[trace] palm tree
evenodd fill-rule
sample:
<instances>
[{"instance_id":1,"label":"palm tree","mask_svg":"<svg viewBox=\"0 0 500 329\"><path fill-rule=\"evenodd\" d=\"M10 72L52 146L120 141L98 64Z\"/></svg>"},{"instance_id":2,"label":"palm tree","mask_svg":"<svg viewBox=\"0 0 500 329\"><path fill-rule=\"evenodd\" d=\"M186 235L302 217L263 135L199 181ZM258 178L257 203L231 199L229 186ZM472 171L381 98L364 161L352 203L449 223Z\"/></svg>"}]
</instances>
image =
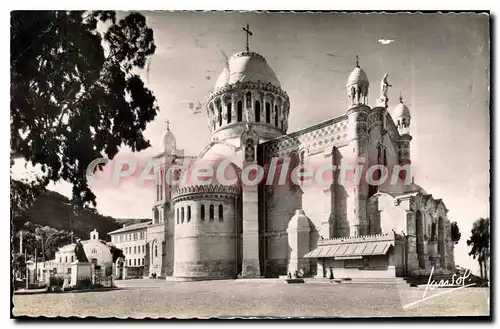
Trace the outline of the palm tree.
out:
<instances>
[{"instance_id":1,"label":"palm tree","mask_svg":"<svg viewBox=\"0 0 500 329\"><path fill-rule=\"evenodd\" d=\"M480 274L481 278L488 279L487 268L486 264L489 257L489 253L490 227L489 218L480 218L473 223L473 227L471 231L471 236L467 242L467 246L472 246L469 255L478 260L479 265L480 269Z\"/></svg>"}]
</instances>

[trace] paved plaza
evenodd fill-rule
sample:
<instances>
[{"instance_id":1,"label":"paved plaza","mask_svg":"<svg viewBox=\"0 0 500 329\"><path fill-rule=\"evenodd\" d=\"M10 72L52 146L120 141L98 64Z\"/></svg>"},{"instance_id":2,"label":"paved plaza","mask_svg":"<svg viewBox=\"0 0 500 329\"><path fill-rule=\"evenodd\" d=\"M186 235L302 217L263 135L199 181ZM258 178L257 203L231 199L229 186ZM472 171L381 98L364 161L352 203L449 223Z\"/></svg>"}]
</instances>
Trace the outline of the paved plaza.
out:
<instances>
[{"instance_id":1,"label":"paved plaza","mask_svg":"<svg viewBox=\"0 0 500 329\"><path fill-rule=\"evenodd\" d=\"M443 288L427 292L427 297L436 294L443 294L437 297L430 298L405 309L402 307L422 299L424 287L414 288L403 285L371 285L312 283L288 285L275 280L251 282L244 282L236 280L182 283L159 280L129 280L116 282L121 289L107 292L68 293L56 294L18 295L13 296L14 307L13 312L14 316L93 316L97 317L140 318L146 317L157 318L186 318L271 316L272 317L366 317L395 316L399 317L414 316L473 316L489 314L489 288L469 288L452 291Z\"/></svg>"}]
</instances>

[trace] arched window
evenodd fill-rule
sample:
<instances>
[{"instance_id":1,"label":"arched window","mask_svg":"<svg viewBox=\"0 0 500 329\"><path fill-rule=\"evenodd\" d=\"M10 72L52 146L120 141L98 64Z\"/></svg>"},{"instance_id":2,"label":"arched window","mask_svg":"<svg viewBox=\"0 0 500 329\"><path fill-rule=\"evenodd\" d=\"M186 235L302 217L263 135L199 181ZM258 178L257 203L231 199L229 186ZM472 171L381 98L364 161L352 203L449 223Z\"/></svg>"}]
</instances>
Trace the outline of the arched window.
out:
<instances>
[{"instance_id":1,"label":"arched window","mask_svg":"<svg viewBox=\"0 0 500 329\"><path fill-rule=\"evenodd\" d=\"M201 221L204 221L205 217L205 206L202 204L200 207L200 215Z\"/></svg>"},{"instance_id":2,"label":"arched window","mask_svg":"<svg viewBox=\"0 0 500 329\"><path fill-rule=\"evenodd\" d=\"M242 101L238 101L237 106L237 121L240 122L242 121L243 110L243 106Z\"/></svg>"},{"instance_id":3,"label":"arched window","mask_svg":"<svg viewBox=\"0 0 500 329\"><path fill-rule=\"evenodd\" d=\"M260 101L255 101L255 120L256 122L260 122Z\"/></svg>"},{"instance_id":4,"label":"arched window","mask_svg":"<svg viewBox=\"0 0 500 329\"><path fill-rule=\"evenodd\" d=\"M219 221L222 222L223 220L223 205L219 205L218 209L219 215Z\"/></svg>"},{"instance_id":5,"label":"arched window","mask_svg":"<svg viewBox=\"0 0 500 329\"><path fill-rule=\"evenodd\" d=\"M274 117L275 121L274 123L277 128L278 124L278 107L276 104L275 109L275 115Z\"/></svg>"},{"instance_id":6,"label":"arched window","mask_svg":"<svg viewBox=\"0 0 500 329\"><path fill-rule=\"evenodd\" d=\"M182 207L181 210L181 223L184 223L184 207Z\"/></svg>"},{"instance_id":7,"label":"arched window","mask_svg":"<svg viewBox=\"0 0 500 329\"><path fill-rule=\"evenodd\" d=\"M222 110L219 106L218 110L219 116L218 115L219 119L219 126L223 125L222 124Z\"/></svg>"},{"instance_id":8,"label":"arched window","mask_svg":"<svg viewBox=\"0 0 500 329\"><path fill-rule=\"evenodd\" d=\"M270 103L268 102L266 102L265 107L265 111L266 123L270 123L270 111L271 113L270 107Z\"/></svg>"},{"instance_id":9,"label":"arched window","mask_svg":"<svg viewBox=\"0 0 500 329\"><path fill-rule=\"evenodd\" d=\"M155 248L155 257L158 257L158 246L156 243Z\"/></svg>"},{"instance_id":10,"label":"arched window","mask_svg":"<svg viewBox=\"0 0 500 329\"><path fill-rule=\"evenodd\" d=\"M216 126L215 113L213 108L213 104L210 104L210 114L211 112L210 118L213 119L214 119L213 122L213 130L217 129L216 128Z\"/></svg>"},{"instance_id":11,"label":"arched window","mask_svg":"<svg viewBox=\"0 0 500 329\"><path fill-rule=\"evenodd\" d=\"M251 92L247 92L246 97L246 107L248 110L251 109Z\"/></svg>"},{"instance_id":12,"label":"arched window","mask_svg":"<svg viewBox=\"0 0 500 329\"><path fill-rule=\"evenodd\" d=\"M418 210L415 215L415 232L417 240L417 254L420 268L425 268L424 246L424 225L421 211L419 210Z\"/></svg>"},{"instance_id":13,"label":"arched window","mask_svg":"<svg viewBox=\"0 0 500 329\"><path fill-rule=\"evenodd\" d=\"M190 222L191 216L191 207L189 206L187 206L187 222Z\"/></svg>"},{"instance_id":14,"label":"arched window","mask_svg":"<svg viewBox=\"0 0 500 329\"><path fill-rule=\"evenodd\" d=\"M232 103L228 103L227 106L227 122L228 124L231 123L232 115Z\"/></svg>"},{"instance_id":15,"label":"arched window","mask_svg":"<svg viewBox=\"0 0 500 329\"><path fill-rule=\"evenodd\" d=\"M179 218L180 220L179 213L179 208L177 208L176 211L176 216L177 224L179 224Z\"/></svg>"},{"instance_id":16,"label":"arched window","mask_svg":"<svg viewBox=\"0 0 500 329\"><path fill-rule=\"evenodd\" d=\"M435 222L431 224L431 232L430 237L431 235L431 240L434 241L437 239L436 232L437 234L436 229L436 224Z\"/></svg>"},{"instance_id":17,"label":"arched window","mask_svg":"<svg viewBox=\"0 0 500 329\"><path fill-rule=\"evenodd\" d=\"M159 173L159 197L158 201L163 200L163 179L165 176L163 170L160 170Z\"/></svg>"},{"instance_id":18,"label":"arched window","mask_svg":"<svg viewBox=\"0 0 500 329\"><path fill-rule=\"evenodd\" d=\"M388 149L384 148L384 153L383 151L384 155L384 166L387 166L388 164L387 154L387 150Z\"/></svg>"},{"instance_id":19,"label":"arched window","mask_svg":"<svg viewBox=\"0 0 500 329\"><path fill-rule=\"evenodd\" d=\"M212 221L214 220L214 207L215 206L211 205L209 207L209 220Z\"/></svg>"},{"instance_id":20,"label":"arched window","mask_svg":"<svg viewBox=\"0 0 500 329\"><path fill-rule=\"evenodd\" d=\"M154 224L158 223L159 221L159 212L157 208L155 208L154 211L154 216L153 220Z\"/></svg>"}]
</instances>

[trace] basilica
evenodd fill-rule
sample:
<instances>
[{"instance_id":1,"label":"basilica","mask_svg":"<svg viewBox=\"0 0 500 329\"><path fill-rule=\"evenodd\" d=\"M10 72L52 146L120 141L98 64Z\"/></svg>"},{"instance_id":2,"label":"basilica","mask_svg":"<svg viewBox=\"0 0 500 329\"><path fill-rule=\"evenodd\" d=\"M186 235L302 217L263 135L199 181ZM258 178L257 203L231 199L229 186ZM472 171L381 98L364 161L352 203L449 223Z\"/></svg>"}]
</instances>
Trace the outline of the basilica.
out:
<instances>
[{"instance_id":1,"label":"basilica","mask_svg":"<svg viewBox=\"0 0 500 329\"><path fill-rule=\"evenodd\" d=\"M447 273L454 269L454 249L446 205L415 183L411 175L411 114L402 97L391 109L387 98L388 76L380 78L380 97L376 104L367 104L370 84L367 74L358 62L347 79L345 96L348 101L344 114L294 132L288 132L288 117L293 114L293 102L262 54L249 50L248 45L245 51L234 54L220 74L205 104L205 110L211 137L209 143L195 156L186 156L177 146L175 138L168 125L162 139L164 150L158 157L164 165L160 174L162 178L169 166L189 160L193 166L199 163L216 165L230 158L229 174L237 178L232 184L222 184L215 180L201 183L188 179L176 187L158 179L153 207L153 225L160 224L164 229L159 276L181 281L240 278L276 278L299 270L309 277L364 278L388 278L427 274L434 268L434 273ZM326 164L340 165L343 160L359 164L362 158L363 166L406 167L395 184L370 184L365 180L347 186L334 179L330 184L296 184L288 180L283 184L244 184L240 176L245 167L255 164L265 168L276 159L291 159L290 166Z\"/></svg>"}]
</instances>

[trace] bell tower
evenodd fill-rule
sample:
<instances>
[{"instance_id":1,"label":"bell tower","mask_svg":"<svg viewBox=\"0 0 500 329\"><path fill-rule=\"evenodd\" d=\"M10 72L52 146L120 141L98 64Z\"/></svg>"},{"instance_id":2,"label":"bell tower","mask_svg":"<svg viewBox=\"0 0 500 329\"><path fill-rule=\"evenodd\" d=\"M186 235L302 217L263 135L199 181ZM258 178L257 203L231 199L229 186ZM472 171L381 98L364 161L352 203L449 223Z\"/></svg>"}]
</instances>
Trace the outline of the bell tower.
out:
<instances>
[{"instance_id":1,"label":"bell tower","mask_svg":"<svg viewBox=\"0 0 500 329\"><path fill-rule=\"evenodd\" d=\"M366 164L368 156L368 127L367 120L370 109L367 103L367 99L369 88L369 82L366 74L359 64L359 59L356 55L356 66L349 76L346 86L347 90L349 106L347 110L348 130L347 136L348 142L348 153L350 153L346 160L350 162L350 165L356 168L348 177L354 178L357 174L362 176L363 172L357 172L360 164L362 169ZM347 220L349 223L349 236L357 236L367 234L368 227L366 202L368 194L368 186L362 177L358 184L357 179L347 179L347 183L346 190L348 194L347 213ZM346 235L346 228L340 228L342 235Z\"/></svg>"},{"instance_id":2,"label":"bell tower","mask_svg":"<svg viewBox=\"0 0 500 329\"><path fill-rule=\"evenodd\" d=\"M399 103L395 108L393 112L393 118L397 128L400 135L400 138L398 150L398 156L400 165L411 165L410 146L412 138L411 133L410 127L411 121L411 114L409 108L404 104L402 95L400 92ZM412 177L410 172L410 176L405 180L408 181ZM401 173L405 173L405 171L401 171ZM401 177L403 179L407 177L405 177Z\"/></svg>"}]
</instances>

